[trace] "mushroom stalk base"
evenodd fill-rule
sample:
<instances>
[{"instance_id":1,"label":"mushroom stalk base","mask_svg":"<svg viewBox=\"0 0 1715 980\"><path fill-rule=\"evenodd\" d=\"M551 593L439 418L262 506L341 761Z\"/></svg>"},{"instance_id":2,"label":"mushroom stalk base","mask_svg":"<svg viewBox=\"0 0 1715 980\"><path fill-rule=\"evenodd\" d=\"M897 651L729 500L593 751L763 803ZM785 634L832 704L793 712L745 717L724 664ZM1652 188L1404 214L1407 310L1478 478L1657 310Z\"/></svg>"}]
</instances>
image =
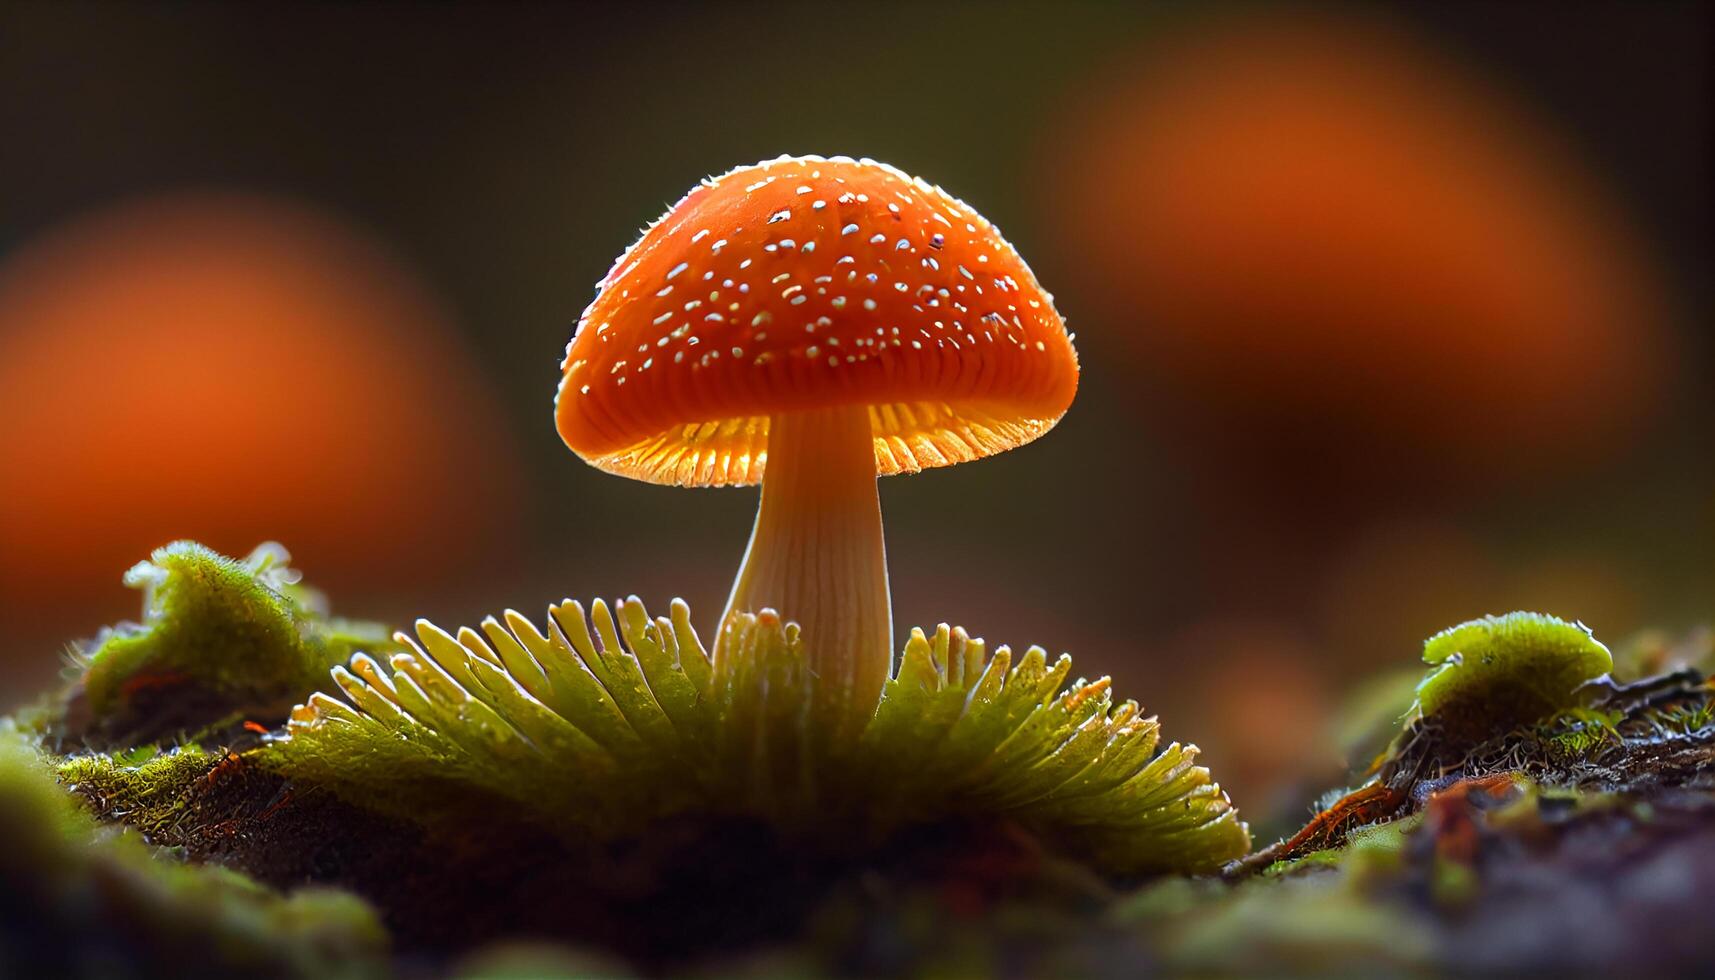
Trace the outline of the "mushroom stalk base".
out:
<instances>
[{"instance_id":1,"label":"mushroom stalk base","mask_svg":"<svg viewBox=\"0 0 1715 980\"><path fill-rule=\"evenodd\" d=\"M818 708L837 712L841 730L850 735L872 715L890 671L893 651L891 607L869 411L860 405L771 416L759 511L750 543L721 622L735 611L755 612L768 607L801 627L808 664L816 680ZM724 656L724 628L714 645L717 664Z\"/></svg>"}]
</instances>

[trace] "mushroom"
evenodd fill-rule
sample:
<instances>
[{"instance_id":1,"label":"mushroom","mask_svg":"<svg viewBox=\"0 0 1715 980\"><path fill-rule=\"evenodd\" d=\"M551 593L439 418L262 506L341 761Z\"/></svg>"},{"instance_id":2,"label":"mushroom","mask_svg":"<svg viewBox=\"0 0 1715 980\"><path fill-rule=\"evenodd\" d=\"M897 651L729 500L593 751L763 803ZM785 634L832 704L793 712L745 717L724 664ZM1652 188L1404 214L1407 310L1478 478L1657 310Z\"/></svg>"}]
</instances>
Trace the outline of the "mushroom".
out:
<instances>
[{"instance_id":1,"label":"mushroom","mask_svg":"<svg viewBox=\"0 0 1715 980\"><path fill-rule=\"evenodd\" d=\"M650 227L602 280L567 349L556 405L558 431L568 446L593 466L630 478L680 486L763 485L757 521L724 614L770 608L801 626L820 705L854 721L871 714L892 664L892 623L877 477L973 460L1032 441L1058 422L1075 395L1079 364L1062 319L1026 264L985 218L941 189L871 159L784 157L703 180ZM724 660L724 636L716 636L715 664Z\"/></svg>"}]
</instances>

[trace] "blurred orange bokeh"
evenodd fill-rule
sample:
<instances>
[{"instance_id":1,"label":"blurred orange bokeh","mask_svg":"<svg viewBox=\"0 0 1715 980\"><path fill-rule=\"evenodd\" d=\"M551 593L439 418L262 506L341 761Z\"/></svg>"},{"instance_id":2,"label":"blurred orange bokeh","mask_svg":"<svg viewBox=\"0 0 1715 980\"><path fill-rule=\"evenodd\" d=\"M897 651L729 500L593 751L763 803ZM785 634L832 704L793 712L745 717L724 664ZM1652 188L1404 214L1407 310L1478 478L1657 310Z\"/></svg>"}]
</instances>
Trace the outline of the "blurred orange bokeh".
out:
<instances>
[{"instance_id":1,"label":"blurred orange bokeh","mask_svg":"<svg viewBox=\"0 0 1715 980\"><path fill-rule=\"evenodd\" d=\"M1379 664L1408 666L1416 662L1422 641L1444 627L1488 613L1502 613L1518 607L1509 604L1506 564L1487 552L1479 539L1449 521L1412 520L1366 526L1343 546L1322 557L1317 589L1308 596L1321 639L1322 657L1337 660L1349 685Z\"/></svg>"},{"instance_id":2,"label":"blurred orange bokeh","mask_svg":"<svg viewBox=\"0 0 1715 980\"><path fill-rule=\"evenodd\" d=\"M1215 618L1190 624L1161 651L1164 657L1187 665L1185 683L1205 712L1199 744L1209 752L1208 763L1235 798L1248 800L1260 816L1268 811L1270 798L1308 771L1314 771L1333 756L1327 730L1335 708L1329 694L1329 668L1305 636L1287 623L1266 619Z\"/></svg>"},{"instance_id":3,"label":"blurred orange bokeh","mask_svg":"<svg viewBox=\"0 0 1715 980\"><path fill-rule=\"evenodd\" d=\"M1580 460L1613 445L1646 415L1667 372L1665 305L1643 252L1586 176L1499 93L1390 30L1301 14L1218 21L1157 44L1085 89L1052 146L1049 202L1071 273L1118 346L1129 348L1159 394L1182 400L1198 434L1239 439L1266 458L1350 457L1352 470L1385 466L1398 453L1405 476L1428 454L1430 467L1481 468L1486 477L1517 476L1538 463Z\"/></svg>"},{"instance_id":4,"label":"blurred orange bokeh","mask_svg":"<svg viewBox=\"0 0 1715 980\"><path fill-rule=\"evenodd\" d=\"M117 585L123 570L172 538L194 537L228 553L243 553L264 538L283 541L315 582L385 595L438 580L498 539L517 509L517 456L487 393L434 300L365 236L326 214L284 201L235 194L187 193L124 205L73 221L9 256L0 271L0 609L53 620L54 609L82 610L78 630L109 595L133 607Z\"/></svg>"}]
</instances>

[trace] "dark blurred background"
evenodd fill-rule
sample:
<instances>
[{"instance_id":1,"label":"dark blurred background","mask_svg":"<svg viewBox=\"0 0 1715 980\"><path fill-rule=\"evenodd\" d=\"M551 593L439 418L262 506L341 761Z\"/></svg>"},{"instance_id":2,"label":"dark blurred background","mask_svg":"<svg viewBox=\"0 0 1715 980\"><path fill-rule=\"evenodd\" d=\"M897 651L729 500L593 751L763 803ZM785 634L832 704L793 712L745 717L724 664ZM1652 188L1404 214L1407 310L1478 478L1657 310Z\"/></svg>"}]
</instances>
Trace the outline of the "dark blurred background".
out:
<instances>
[{"instance_id":1,"label":"dark blurred background","mask_svg":"<svg viewBox=\"0 0 1715 980\"><path fill-rule=\"evenodd\" d=\"M1696 3L1259 6L1042 3L615 5L6 5L0 12L0 646L9 701L37 689L59 669L65 641L138 611L119 576L154 546L188 535L235 554L277 537L344 614L455 623L568 596L687 597L705 624L720 609L754 516L756 491L653 488L587 469L557 441L550 410L563 344L611 259L700 176L783 153L872 155L946 186L1000 225L1058 299L1084 363L1078 403L1048 438L991 460L882 483L898 623L956 622L994 641L1064 650L1163 717L1170 737L1197 741L1240 804L1260 813L1296 778L1324 778L1335 757L1328 733L1341 697L1379 672L1412 664L1427 633L1478 614L1527 607L1585 621L1605 640L1710 621L1715 602L1707 9Z\"/></svg>"}]
</instances>

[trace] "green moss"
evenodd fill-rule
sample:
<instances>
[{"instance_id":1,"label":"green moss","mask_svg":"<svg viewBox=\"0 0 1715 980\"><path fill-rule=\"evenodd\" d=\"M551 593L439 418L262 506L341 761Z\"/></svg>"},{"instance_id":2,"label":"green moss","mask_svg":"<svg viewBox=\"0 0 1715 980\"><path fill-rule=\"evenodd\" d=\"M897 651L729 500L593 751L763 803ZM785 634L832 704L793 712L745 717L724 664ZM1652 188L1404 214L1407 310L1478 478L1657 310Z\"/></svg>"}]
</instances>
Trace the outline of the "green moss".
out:
<instances>
[{"instance_id":1,"label":"green moss","mask_svg":"<svg viewBox=\"0 0 1715 980\"><path fill-rule=\"evenodd\" d=\"M1349 855L1355 867L1367 872L1388 870L1398 865L1409 834L1416 829L1421 819L1414 815L1357 828L1349 832L1347 838Z\"/></svg>"},{"instance_id":2,"label":"green moss","mask_svg":"<svg viewBox=\"0 0 1715 980\"><path fill-rule=\"evenodd\" d=\"M1340 846L1322 849L1294 858L1279 860L1265 867L1260 873L1263 877L1279 877L1314 869L1342 869L1355 874L1383 873L1397 867L1408 835L1421 823L1418 814L1358 827L1346 832Z\"/></svg>"},{"instance_id":3,"label":"green moss","mask_svg":"<svg viewBox=\"0 0 1715 980\"><path fill-rule=\"evenodd\" d=\"M1201 973L1313 972L1331 963L1408 973L1462 961L1449 931L1496 909L1484 884L1486 862L1529 860L1568 823L1633 835L1685 825L1673 802L1614 787L1675 785L1707 763L1715 697L1694 674L1589 686L1613 661L1583 627L1524 613L1469 622L1430 638L1407 732L1367 778L1390 795L1297 850L1256 855L1263 875L1166 879L1127 900L1113 900L1127 874L1210 871L1249 849L1248 831L1189 745L1163 744L1159 724L1100 680L1075 678L1070 657L994 649L956 629L914 631L867 727L854 742L827 738L799 630L770 613L731 619L727 662L713 664L682 602L655 619L637 602L556 605L540 626L513 612L452 634L419 622L415 640L393 643L377 628L335 621L268 548L238 563L185 543L163 550L130 577L147 591L145 624L107 635L87 663L84 706L133 736L160 710L177 726L214 724L297 689L285 732L243 735L215 728L203 743L121 739L112 752L48 761L10 743L0 746L0 975L101 973L113 961L165 972L360 976L380 970L385 939L368 907L344 892L277 893L238 873L182 862L184 854L232 862L267 882L334 881L371 897L419 963L445 968L471 937L556 935L620 951L653 969L714 956L723 931L774 915L758 974L889 966L887 944L923 951L917 972L971 975L1031 961L1042 974L1072 975L1119 963ZM624 964L542 948L515 948L464 960L459 976L612 973ZM1379 720L1398 718L1397 690L1373 687L1348 743L1366 747ZM1456 781L1523 769L1538 777L1517 799L1495 800ZM1077 950L1091 960L1016 960L1010 942L1030 951ZM143 832L102 827L67 796L71 787L101 815ZM712 918L703 897L718 887L734 917ZM19 960L19 950L45 948L68 961ZM842 926L830 895L856 909ZM469 934L449 939L465 918L483 919ZM1060 895L1053 878L1086 877ZM1411 813L1439 795L1444 809Z\"/></svg>"},{"instance_id":4,"label":"green moss","mask_svg":"<svg viewBox=\"0 0 1715 980\"><path fill-rule=\"evenodd\" d=\"M143 623L110 628L85 655L78 692L66 716L75 733L95 733L125 745L251 716L274 722L325 679L328 668L349 658L356 649L386 650L394 647L380 626L327 619L319 607L319 596L297 584L297 575L286 563L288 556L278 545L262 545L243 561L226 558L190 541L165 546L126 573L125 583L144 592Z\"/></svg>"},{"instance_id":5,"label":"green moss","mask_svg":"<svg viewBox=\"0 0 1715 980\"><path fill-rule=\"evenodd\" d=\"M1675 736L1692 736L1715 728L1715 698L1695 702L1669 704L1648 712L1645 717L1664 732Z\"/></svg>"},{"instance_id":6,"label":"green moss","mask_svg":"<svg viewBox=\"0 0 1715 980\"><path fill-rule=\"evenodd\" d=\"M935 814L938 810L1011 817L1057 846L1113 872L1209 872L1249 850L1249 833L1206 768L1196 765L1197 747L1177 742L1161 746L1159 723L1131 700L1116 702L1108 679L1069 681L1073 660L1064 654L1050 664L1042 647L1031 647L1015 663L1004 645L989 656L983 642L942 626L931 640L916 630L861 742L857 767L878 804L890 799L904 812Z\"/></svg>"},{"instance_id":7,"label":"green moss","mask_svg":"<svg viewBox=\"0 0 1715 980\"><path fill-rule=\"evenodd\" d=\"M576 602L552 606L546 633L515 612L453 635L419 622L419 645L382 663L362 653L332 674L345 699L318 693L293 713L287 736L255 752L258 762L300 783L328 787L350 803L421 823L458 818L472 797L504 799L515 812L569 837L613 837L674 814L762 817L788 834L880 841L911 827L958 820L1009 821L1030 829L1050 846L1115 873L1212 870L1248 850L1248 831L1188 744L1160 745L1159 726L1132 702L1114 703L1108 680L1069 680L1072 661L1032 648L1016 661L1005 646L992 653L961 630L913 631L898 670L855 748L833 749L826 720L816 715L802 636L771 613L733 618L726 661L713 665L679 601L668 618L651 619L635 597L612 609L598 600L587 617Z\"/></svg>"},{"instance_id":8,"label":"green moss","mask_svg":"<svg viewBox=\"0 0 1715 980\"><path fill-rule=\"evenodd\" d=\"M312 888L283 896L226 869L185 865L144 844L133 831L102 826L54 781L46 760L11 736L0 736L0 833L7 843L0 854L0 975L124 976L211 975L364 977L382 974L387 937L366 904L345 893Z\"/></svg>"},{"instance_id":9,"label":"green moss","mask_svg":"<svg viewBox=\"0 0 1715 980\"><path fill-rule=\"evenodd\" d=\"M1519 726L1537 723L1579 705L1578 689L1586 682L1607 674L1614 664L1610 653L1585 627L1540 614L1517 612L1474 620L1438 633L1426 641L1422 659L1432 668L1418 686L1415 714L1436 724L1445 738L1455 742L1474 742Z\"/></svg>"},{"instance_id":10,"label":"green moss","mask_svg":"<svg viewBox=\"0 0 1715 980\"><path fill-rule=\"evenodd\" d=\"M1615 726L1622 718L1617 712L1604 712L1574 707L1559 714L1549 723L1542 726L1536 734L1537 740L1550 760L1561 765L1567 765L1590 758L1605 749L1618 745L1623 741Z\"/></svg>"},{"instance_id":11,"label":"green moss","mask_svg":"<svg viewBox=\"0 0 1715 980\"><path fill-rule=\"evenodd\" d=\"M1253 879L1156 931L1161 959L1174 971L1195 975L1246 976L1398 975L1403 971L1421 971L1433 961L1436 951L1434 928L1395 905L1376 901L1341 875L1310 875L1279 879Z\"/></svg>"},{"instance_id":12,"label":"green moss","mask_svg":"<svg viewBox=\"0 0 1715 980\"><path fill-rule=\"evenodd\" d=\"M222 757L191 745L160 754L151 746L114 756L100 755L79 756L62 761L56 768L58 779L76 793L88 799L99 813L123 815L124 823L154 837L183 817L189 786L209 773Z\"/></svg>"}]
</instances>

